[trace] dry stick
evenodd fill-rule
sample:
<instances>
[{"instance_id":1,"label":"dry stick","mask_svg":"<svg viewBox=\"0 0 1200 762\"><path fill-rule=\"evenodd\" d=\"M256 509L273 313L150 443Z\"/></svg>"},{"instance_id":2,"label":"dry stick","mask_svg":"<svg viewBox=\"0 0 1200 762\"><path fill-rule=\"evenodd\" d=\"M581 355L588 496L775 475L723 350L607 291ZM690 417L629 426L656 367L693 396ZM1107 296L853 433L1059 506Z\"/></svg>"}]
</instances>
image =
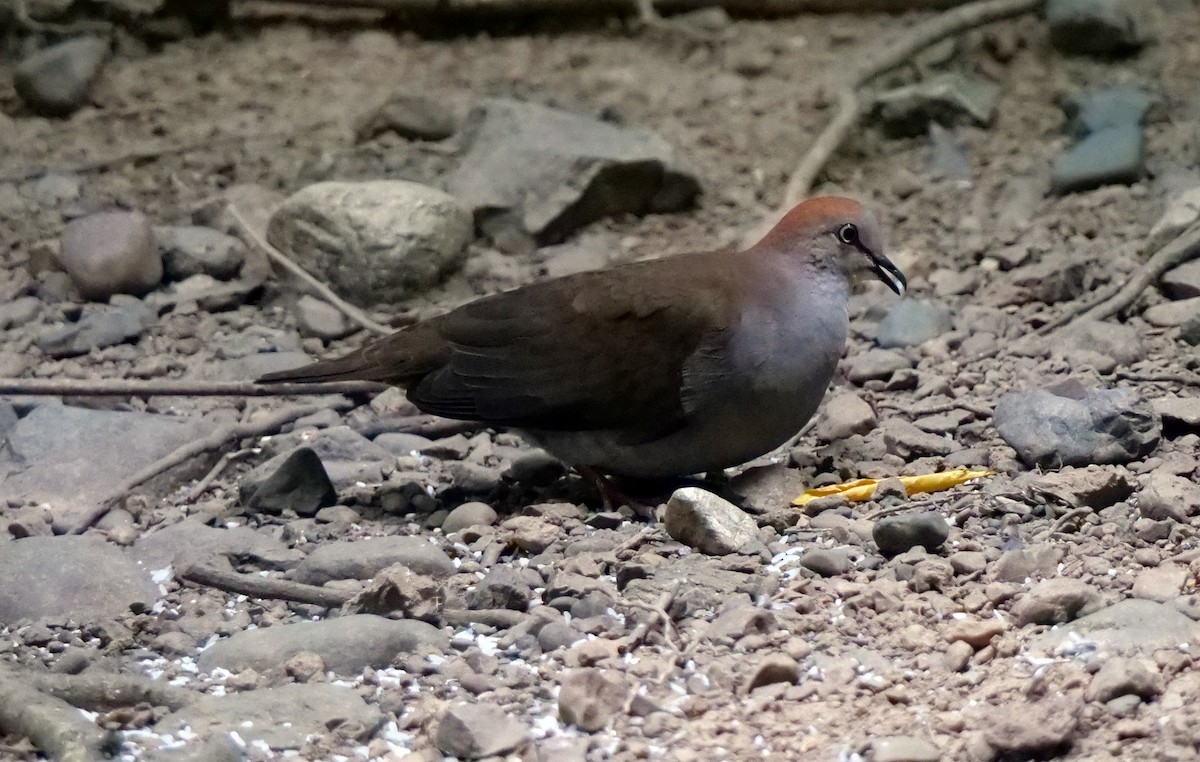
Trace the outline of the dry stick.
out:
<instances>
[{"instance_id":1,"label":"dry stick","mask_svg":"<svg viewBox=\"0 0 1200 762\"><path fill-rule=\"evenodd\" d=\"M202 565L193 565L179 574L180 579L225 591L265 598L317 605L329 608L341 607L358 596L355 592L334 589L291 581L225 571ZM448 609L441 612L442 621L451 626L466 626L472 624L484 624L507 630L528 619L528 615L517 611L502 609L465 610Z\"/></svg>"},{"instance_id":2,"label":"dry stick","mask_svg":"<svg viewBox=\"0 0 1200 762\"><path fill-rule=\"evenodd\" d=\"M27 738L49 758L63 762L100 762L109 758L105 752L110 735L85 717L78 709L62 699L43 693L30 684L29 676L22 670L18 670L0 663L0 734Z\"/></svg>"},{"instance_id":3,"label":"dry stick","mask_svg":"<svg viewBox=\"0 0 1200 762\"><path fill-rule=\"evenodd\" d=\"M372 320L365 312L341 299L329 287L322 283L265 240L244 218L235 206L231 205L227 209L250 243L261 251L273 261L293 275L354 322L379 335L388 335L394 333L394 329Z\"/></svg>"},{"instance_id":4,"label":"dry stick","mask_svg":"<svg viewBox=\"0 0 1200 762\"><path fill-rule=\"evenodd\" d=\"M626 13L632 9L629 0L259 0L268 4L273 1L296 5L330 6L343 9L351 8L410 14L466 15L473 14L493 16L542 14L575 15L582 13ZM655 9L660 12L675 13L718 7L736 13L755 15L781 16L805 13L834 13L901 12L916 10L939 10L962 3L967 0L654 0Z\"/></svg>"},{"instance_id":5,"label":"dry stick","mask_svg":"<svg viewBox=\"0 0 1200 762\"><path fill-rule=\"evenodd\" d=\"M197 482L189 489L182 502L191 503L204 493L216 478L234 461L254 454L256 450L252 448L245 448L237 451L223 454L216 464Z\"/></svg>"},{"instance_id":6,"label":"dry stick","mask_svg":"<svg viewBox=\"0 0 1200 762\"><path fill-rule=\"evenodd\" d=\"M98 672L90 671L79 675L58 674L38 674L27 678L33 687L42 692L66 701L76 707L93 711L106 711L121 707L133 707L141 702L176 710L194 701L198 695L194 692L160 681L155 681L139 675Z\"/></svg>"},{"instance_id":7,"label":"dry stick","mask_svg":"<svg viewBox=\"0 0 1200 762\"><path fill-rule=\"evenodd\" d=\"M1042 0L983 0L952 9L908 30L898 39L836 81L837 109L833 119L819 135L793 171L785 192L783 208L790 207L809 194L817 176L857 122L862 108L858 90L874 78L909 61L919 51L944 39L972 28L1035 10L1042 5Z\"/></svg>"},{"instance_id":8,"label":"dry stick","mask_svg":"<svg viewBox=\"0 0 1200 762\"><path fill-rule=\"evenodd\" d=\"M283 426L305 416L327 409L329 405L308 404L289 407L275 412L257 421L237 423L220 427L206 436L185 444L139 471L122 482L111 495L102 501L84 516L72 530L70 534L80 534L92 526L111 510L114 505L144 482L190 459L223 446L227 441L266 435L277 431Z\"/></svg>"},{"instance_id":9,"label":"dry stick","mask_svg":"<svg viewBox=\"0 0 1200 762\"><path fill-rule=\"evenodd\" d=\"M248 595L260 598L278 599L333 608L340 607L355 597L357 592L340 590L286 580L263 577L255 575L224 571L204 565L192 565L178 574L180 579L225 591Z\"/></svg>"},{"instance_id":10,"label":"dry stick","mask_svg":"<svg viewBox=\"0 0 1200 762\"><path fill-rule=\"evenodd\" d=\"M358 381L302 384L296 383L259 383L244 381L203 381L186 379L170 380L111 379L87 380L63 379L24 379L0 378L0 396L54 395L59 396L220 396L251 397L297 395L358 394L375 394L387 388L384 383Z\"/></svg>"}]
</instances>

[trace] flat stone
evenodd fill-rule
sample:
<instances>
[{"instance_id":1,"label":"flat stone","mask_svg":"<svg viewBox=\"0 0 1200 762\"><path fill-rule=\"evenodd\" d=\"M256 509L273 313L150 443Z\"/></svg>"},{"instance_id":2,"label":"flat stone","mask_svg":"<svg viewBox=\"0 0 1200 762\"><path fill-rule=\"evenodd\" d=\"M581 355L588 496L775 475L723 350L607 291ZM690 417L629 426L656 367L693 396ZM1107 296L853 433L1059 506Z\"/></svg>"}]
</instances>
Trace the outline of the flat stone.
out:
<instances>
[{"instance_id":1,"label":"flat stone","mask_svg":"<svg viewBox=\"0 0 1200 762\"><path fill-rule=\"evenodd\" d=\"M838 392L825 401L815 427L816 435L826 441L835 442L855 434L866 434L875 428L877 421L876 415L872 407L854 392Z\"/></svg>"},{"instance_id":2,"label":"flat stone","mask_svg":"<svg viewBox=\"0 0 1200 762\"><path fill-rule=\"evenodd\" d=\"M319 338L325 341L341 339L355 332L360 326L349 319L344 313L327 302L306 294L296 301L294 308L299 332L302 336Z\"/></svg>"},{"instance_id":3,"label":"flat stone","mask_svg":"<svg viewBox=\"0 0 1200 762\"><path fill-rule=\"evenodd\" d=\"M389 666L397 656L417 653L424 649L443 651L448 647L448 638L441 630L428 623L414 620L394 620L370 614L355 614L330 619L283 624L242 631L215 643L201 654L197 664L205 671L221 668L236 672L251 669L261 672L282 666L297 653L310 652L320 655L327 669L341 675L357 675L365 667L381 668Z\"/></svg>"},{"instance_id":4,"label":"flat stone","mask_svg":"<svg viewBox=\"0 0 1200 762\"><path fill-rule=\"evenodd\" d=\"M1169 297L1176 300L1200 297L1200 260L1192 260L1165 272L1160 281L1161 286Z\"/></svg>"},{"instance_id":5,"label":"flat stone","mask_svg":"<svg viewBox=\"0 0 1200 762\"><path fill-rule=\"evenodd\" d=\"M615 670L591 669L576 669L567 672L561 680L558 698L558 716L562 721L588 733L603 729L620 713L632 690L623 674Z\"/></svg>"},{"instance_id":6,"label":"flat stone","mask_svg":"<svg viewBox=\"0 0 1200 762\"><path fill-rule=\"evenodd\" d=\"M468 147L459 167L449 180L450 191L479 216L499 210L516 216L524 228L542 244L557 243L582 226L611 215L679 212L692 206L701 189L695 177L680 166L675 149L660 136L645 129L618 126L581 115L541 105L505 99L485 99L472 110L462 130Z\"/></svg>"},{"instance_id":7,"label":"flat stone","mask_svg":"<svg viewBox=\"0 0 1200 762\"><path fill-rule=\"evenodd\" d=\"M1147 323L1159 327L1169 327L1180 326L1200 313L1200 297L1162 303L1149 307L1142 313L1142 317Z\"/></svg>"},{"instance_id":8,"label":"flat stone","mask_svg":"<svg viewBox=\"0 0 1200 762\"><path fill-rule=\"evenodd\" d=\"M183 226L157 226L153 228L153 236L163 263L165 275L172 280L183 280L192 276L203 274L218 280L229 280L238 274L246 258L246 249L240 239L209 227L187 225Z\"/></svg>"},{"instance_id":9,"label":"flat stone","mask_svg":"<svg viewBox=\"0 0 1200 762\"><path fill-rule=\"evenodd\" d=\"M245 743L262 742L275 751L298 750L305 747L311 737L327 737L330 732L348 741L364 743L381 727L386 718L378 707L363 700L354 689L322 683L286 685L219 696L198 695L193 702L159 720L153 727L156 733L178 736L185 729L201 737L226 735L234 731Z\"/></svg>"},{"instance_id":10,"label":"flat stone","mask_svg":"<svg viewBox=\"0 0 1200 762\"><path fill-rule=\"evenodd\" d=\"M1052 344L1052 349L1060 353L1069 360L1082 351L1098 353L1110 358L1118 365L1129 365L1145 358L1146 352L1139 333L1133 326L1127 324L1087 319L1079 319L1072 322L1055 334L1055 340Z\"/></svg>"},{"instance_id":11,"label":"flat stone","mask_svg":"<svg viewBox=\"0 0 1200 762\"><path fill-rule=\"evenodd\" d=\"M312 552L295 570L295 580L309 584L322 585L331 580L352 579L364 580L372 578L378 571L394 564L402 564L416 572L440 579L454 573L454 566L448 556L436 545L421 537L411 536L384 536L352 541L325 543Z\"/></svg>"},{"instance_id":12,"label":"flat stone","mask_svg":"<svg viewBox=\"0 0 1200 762\"><path fill-rule=\"evenodd\" d=\"M1070 742L1080 721L1081 703L1077 698L1063 696L1035 701L1013 700L998 706L986 706L979 709L984 738L991 747L999 752L1025 756L1045 754L1064 747ZM1035 722L1029 722L1034 717L1039 719Z\"/></svg>"},{"instance_id":13,"label":"flat stone","mask_svg":"<svg viewBox=\"0 0 1200 762\"><path fill-rule=\"evenodd\" d=\"M1193 428L1200 427L1200 399L1193 397L1180 397L1172 395L1151 399L1151 407L1167 422L1186 425Z\"/></svg>"},{"instance_id":14,"label":"flat stone","mask_svg":"<svg viewBox=\"0 0 1200 762\"><path fill-rule=\"evenodd\" d=\"M913 364L907 357L890 350L875 348L853 355L846 361L846 370L848 378L854 383L860 385L871 379L888 380L896 371L911 368Z\"/></svg>"},{"instance_id":15,"label":"flat stone","mask_svg":"<svg viewBox=\"0 0 1200 762\"><path fill-rule=\"evenodd\" d=\"M1016 622L1021 625L1065 623L1100 609L1103 604L1100 594L1093 586L1078 579L1055 577L1037 582L1029 591L1018 598L1011 611Z\"/></svg>"},{"instance_id":16,"label":"flat stone","mask_svg":"<svg viewBox=\"0 0 1200 762\"><path fill-rule=\"evenodd\" d=\"M99 502L109 497L125 479L184 444L196 440L212 430L214 423L205 420L138 412L95 410L65 405L43 405L21 418L9 432L8 446L0 449L0 493L11 497L51 504L57 526L72 526ZM198 477L210 464L196 458L179 471L170 472L173 479Z\"/></svg>"},{"instance_id":17,"label":"flat stone","mask_svg":"<svg viewBox=\"0 0 1200 762\"><path fill-rule=\"evenodd\" d=\"M951 327L951 311L946 305L923 300L903 299L892 303L879 325L876 340L880 347L891 348L915 346L946 333Z\"/></svg>"},{"instance_id":18,"label":"flat stone","mask_svg":"<svg viewBox=\"0 0 1200 762\"><path fill-rule=\"evenodd\" d=\"M1133 598L1150 600L1160 602L1167 602L1175 600L1182 592L1189 575L1187 568L1171 564L1141 571L1136 575L1130 594Z\"/></svg>"},{"instance_id":19,"label":"flat stone","mask_svg":"<svg viewBox=\"0 0 1200 762\"><path fill-rule=\"evenodd\" d=\"M754 518L731 503L711 493L696 487L685 487L675 491L667 503L663 527L672 538L710 555L723 555L736 552L749 543L757 539L758 525Z\"/></svg>"},{"instance_id":20,"label":"flat stone","mask_svg":"<svg viewBox=\"0 0 1200 762\"><path fill-rule=\"evenodd\" d=\"M478 759L508 754L521 748L530 742L529 730L525 724L511 716L498 706L482 703L472 704L460 703L449 706L439 723L434 741L439 750L448 756L467 759Z\"/></svg>"},{"instance_id":21,"label":"flat stone","mask_svg":"<svg viewBox=\"0 0 1200 762\"><path fill-rule=\"evenodd\" d=\"M930 741L912 736L887 736L872 740L873 762L939 762L942 758L941 750Z\"/></svg>"},{"instance_id":22,"label":"flat stone","mask_svg":"<svg viewBox=\"0 0 1200 762\"><path fill-rule=\"evenodd\" d=\"M144 302L133 297L118 294L111 297L110 304L86 306L79 320L63 325L49 326L38 333L35 340L38 347L44 354L56 359L83 355L95 350L117 345L135 340L157 322L157 316Z\"/></svg>"},{"instance_id":23,"label":"flat stone","mask_svg":"<svg viewBox=\"0 0 1200 762\"><path fill-rule=\"evenodd\" d=\"M1023 583L1026 579L1035 579L1054 575L1063 557L1063 550L1059 547L1045 542L1022 548L1005 551L997 561L993 568L995 579L1001 582Z\"/></svg>"},{"instance_id":24,"label":"flat stone","mask_svg":"<svg viewBox=\"0 0 1200 762\"><path fill-rule=\"evenodd\" d=\"M392 132L406 139L434 141L445 139L454 134L458 126L454 112L445 102L424 93L405 91L391 93L384 102L363 116L354 128L357 142L366 141L386 132Z\"/></svg>"},{"instance_id":25,"label":"flat stone","mask_svg":"<svg viewBox=\"0 0 1200 762\"><path fill-rule=\"evenodd\" d=\"M1094 647L1103 653L1122 654L1150 653L1161 648L1174 648L1180 644L1192 641L1200 632L1200 625L1170 605L1146 600L1126 599L1064 625L1060 625L1030 642L1029 649L1050 655L1076 652L1085 647Z\"/></svg>"},{"instance_id":26,"label":"flat stone","mask_svg":"<svg viewBox=\"0 0 1200 762\"><path fill-rule=\"evenodd\" d=\"M1149 701L1162 693L1164 688L1162 675L1152 665L1141 659L1121 657L1111 657L1105 661L1088 685L1085 695L1088 701L1106 703L1120 696L1133 695Z\"/></svg>"},{"instance_id":27,"label":"flat stone","mask_svg":"<svg viewBox=\"0 0 1200 762\"><path fill-rule=\"evenodd\" d=\"M1200 487L1192 480L1172 474L1159 472L1152 472L1144 477L1142 488L1138 494L1138 510L1142 517L1157 521L1168 520L1187 523L1191 517L1200 513Z\"/></svg>"},{"instance_id":28,"label":"flat stone","mask_svg":"<svg viewBox=\"0 0 1200 762\"><path fill-rule=\"evenodd\" d=\"M1148 404L1124 389L1086 389L1073 381L1048 388L1007 393L1000 398L994 409L993 421L1001 436L1028 465L1057 468L1066 465L1082 466L1090 464L1124 463L1147 455L1156 447L1161 436L1161 420Z\"/></svg>"},{"instance_id":29,"label":"flat stone","mask_svg":"<svg viewBox=\"0 0 1200 762\"><path fill-rule=\"evenodd\" d=\"M158 599L159 591L146 570L139 570L122 549L115 545L94 538L68 535L28 537L23 539L0 541L0 626L10 625L21 619L58 618L83 622L118 618L128 614L135 604L147 609Z\"/></svg>"},{"instance_id":30,"label":"flat stone","mask_svg":"<svg viewBox=\"0 0 1200 762\"><path fill-rule=\"evenodd\" d=\"M1053 193L1062 194L1087 190L1110 184L1131 184L1139 180L1144 173L1143 134L1141 125L1133 124L1105 128L1088 135L1055 160L1051 174L1051 189Z\"/></svg>"},{"instance_id":31,"label":"flat stone","mask_svg":"<svg viewBox=\"0 0 1200 762\"><path fill-rule=\"evenodd\" d=\"M882 123L889 134L895 136L909 136L923 134L931 123L949 124L964 118L982 126L988 125L994 119L996 104L1000 89L998 85L987 80L954 72L934 75L919 82L891 90L880 95L874 105L875 119Z\"/></svg>"},{"instance_id":32,"label":"flat stone","mask_svg":"<svg viewBox=\"0 0 1200 762\"><path fill-rule=\"evenodd\" d=\"M193 519L189 519L141 535L130 549L131 555L143 569L156 570L171 566L181 570L195 564L211 562L213 558L223 556L233 563L250 563L266 569L283 570L293 568L306 557L303 552L288 547L273 535L244 526L225 528L212 527Z\"/></svg>"}]
</instances>

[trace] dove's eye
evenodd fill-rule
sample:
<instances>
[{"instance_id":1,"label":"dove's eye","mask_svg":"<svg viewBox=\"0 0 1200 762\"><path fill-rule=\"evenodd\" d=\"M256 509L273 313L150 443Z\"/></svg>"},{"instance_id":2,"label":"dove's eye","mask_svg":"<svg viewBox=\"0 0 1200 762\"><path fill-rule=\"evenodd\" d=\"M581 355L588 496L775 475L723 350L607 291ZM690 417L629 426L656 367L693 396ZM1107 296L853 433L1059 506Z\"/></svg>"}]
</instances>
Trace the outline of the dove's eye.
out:
<instances>
[{"instance_id":1,"label":"dove's eye","mask_svg":"<svg viewBox=\"0 0 1200 762\"><path fill-rule=\"evenodd\" d=\"M837 230L836 235L839 241L845 244L852 245L856 244L859 240L859 232L857 227L852 224L845 224Z\"/></svg>"}]
</instances>

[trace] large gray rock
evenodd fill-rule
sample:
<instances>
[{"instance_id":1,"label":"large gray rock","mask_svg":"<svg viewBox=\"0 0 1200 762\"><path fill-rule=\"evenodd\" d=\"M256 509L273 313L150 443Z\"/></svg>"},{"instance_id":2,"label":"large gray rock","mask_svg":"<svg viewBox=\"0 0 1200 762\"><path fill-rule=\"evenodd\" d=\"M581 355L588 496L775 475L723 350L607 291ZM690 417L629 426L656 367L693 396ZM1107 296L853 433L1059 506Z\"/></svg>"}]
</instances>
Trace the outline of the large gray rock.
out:
<instances>
[{"instance_id":1,"label":"large gray rock","mask_svg":"<svg viewBox=\"0 0 1200 762\"><path fill-rule=\"evenodd\" d=\"M24 618L52 617L80 622L117 617L128 613L132 604L143 604L148 608L159 596L148 572L137 568L119 547L92 537L70 536L45 537L0 541L0 627Z\"/></svg>"},{"instance_id":2,"label":"large gray rock","mask_svg":"<svg viewBox=\"0 0 1200 762\"><path fill-rule=\"evenodd\" d=\"M191 519L140 536L130 551L132 556L142 568L154 570L172 565L181 570L194 564L211 562L214 557L224 556L231 562L249 562L267 569L291 569L306 557L301 551L289 548L273 536L245 526L215 528Z\"/></svg>"},{"instance_id":3,"label":"large gray rock","mask_svg":"<svg viewBox=\"0 0 1200 762\"><path fill-rule=\"evenodd\" d=\"M100 501L109 497L123 480L180 446L210 432L214 425L206 420L137 412L95 410L63 405L43 405L19 420L9 433L8 446L0 448L0 494L10 498L48 503L55 514L55 524L70 526ZM196 459L186 466L201 473L209 464Z\"/></svg>"},{"instance_id":4,"label":"large gray rock","mask_svg":"<svg viewBox=\"0 0 1200 762\"><path fill-rule=\"evenodd\" d=\"M162 260L154 244L152 227L145 215L135 211L110 211L96 213L72 220L65 228L61 239L59 261L83 296L96 301L103 301L118 293L141 295L158 285L163 275Z\"/></svg>"},{"instance_id":5,"label":"large gray rock","mask_svg":"<svg viewBox=\"0 0 1200 762\"><path fill-rule=\"evenodd\" d=\"M502 99L487 99L473 109L464 128L470 147L449 183L451 192L474 211L477 221L499 211L515 214L526 230L544 244L558 242L577 229L600 218L617 215L671 212L690 208L700 191L698 181L680 166L674 148L660 136L645 129L617 126L580 115L536 104Z\"/></svg>"},{"instance_id":6,"label":"large gray rock","mask_svg":"<svg viewBox=\"0 0 1200 762\"><path fill-rule=\"evenodd\" d=\"M474 232L470 214L452 197L437 189L407 181L381 180L364 182L323 182L305 187L286 200L272 213L267 234L271 243L290 255L296 262L348 300L365 305L400 300L433 285L461 263Z\"/></svg>"},{"instance_id":7,"label":"large gray rock","mask_svg":"<svg viewBox=\"0 0 1200 762\"><path fill-rule=\"evenodd\" d=\"M53 45L36 52L21 61L13 72L13 83L19 95L34 112L46 116L66 116L85 104L91 87L97 77L109 53L109 43L105 40L93 37L80 37Z\"/></svg>"},{"instance_id":8,"label":"large gray rock","mask_svg":"<svg viewBox=\"0 0 1200 762\"><path fill-rule=\"evenodd\" d=\"M736 552L757 539L758 525L752 516L728 501L712 493L697 487L682 487L673 493L667 503L663 521L664 529L674 539L710 555L723 555Z\"/></svg>"},{"instance_id":9,"label":"large gray rock","mask_svg":"<svg viewBox=\"0 0 1200 762\"><path fill-rule=\"evenodd\" d=\"M1087 389L1076 383L1067 382L1051 388L1012 392L1001 397L994 408L993 421L1002 438L1015 449L1024 462L1031 466L1055 467L1128 462L1149 454L1158 444L1162 431L1161 419L1148 403L1123 389Z\"/></svg>"},{"instance_id":10,"label":"large gray rock","mask_svg":"<svg viewBox=\"0 0 1200 762\"><path fill-rule=\"evenodd\" d=\"M1058 194L1090 189L1107 184L1136 182L1144 172L1142 120L1153 99L1147 91L1131 86L1116 86L1085 93L1068 106L1071 129L1080 140L1054 162L1051 179L1052 190Z\"/></svg>"},{"instance_id":11,"label":"large gray rock","mask_svg":"<svg viewBox=\"0 0 1200 762\"><path fill-rule=\"evenodd\" d=\"M198 696L196 701L164 717L153 726L156 733L178 735L184 728L203 737L234 732L245 742L263 741L274 751L303 748L311 737L325 737L332 731L344 739L365 743L384 722L385 716L377 707L364 701L354 689L323 683L285 685L223 696Z\"/></svg>"},{"instance_id":12,"label":"large gray rock","mask_svg":"<svg viewBox=\"0 0 1200 762\"><path fill-rule=\"evenodd\" d=\"M454 572L454 566L449 557L439 548L422 537L410 536L384 536L349 542L324 543L308 556L295 571L296 580L310 584L321 585L331 580L348 579L368 580L381 570L394 564L401 564L415 572L438 578L445 578Z\"/></svg>"},{"instance_id":13,"label":"large gray rock","mask_svg":"<svg viewBox=\"0 0 1200 762\"><path fill-rule=\"evenodd\" d=\"M326 669L342 675L356 674L367 666L378 668L386 667L399 655L408 655L422 648L445 649L449 639L441 630L427 623L414 620L394 620L370 614L356 614L319 621L306 621L242 631L227 639L219 641L203 652L197 664L204 670L223 668L235 672L247 669L262 671L281 666L298 652L312 652L321 656Z\"/></svg>"}]
</instances>

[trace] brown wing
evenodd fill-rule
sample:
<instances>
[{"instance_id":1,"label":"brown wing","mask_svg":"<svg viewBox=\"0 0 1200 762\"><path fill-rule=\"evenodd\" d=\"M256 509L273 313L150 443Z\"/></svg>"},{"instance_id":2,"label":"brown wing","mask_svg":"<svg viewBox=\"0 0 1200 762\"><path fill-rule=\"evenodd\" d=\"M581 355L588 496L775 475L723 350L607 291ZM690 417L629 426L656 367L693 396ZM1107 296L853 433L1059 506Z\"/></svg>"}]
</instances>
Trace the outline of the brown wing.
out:
<instances>
[{"instance_id":1,"label":"brown wing","mask_svg":"<svg viewBox=\"0 0 1200 762\"><path fill-rule=\"evenodd\" d=\"M367 379L406 385L409 398L424 411L452 418L481 420L499 425L546 430L625 429L633 440L661 436L683 425L685 418L685 366L689 374L697 363L688 361L703 347L707 355L720 342L733 311L729 281L716 278L721 260L697 268L698 258L716 255L700 254L632 264L600 272L582 273L487 297L376 342L345 358L271 376L268 380ZM704 284L697 282L699 272L712 273Z\"/></svg>"}]
</instances>

